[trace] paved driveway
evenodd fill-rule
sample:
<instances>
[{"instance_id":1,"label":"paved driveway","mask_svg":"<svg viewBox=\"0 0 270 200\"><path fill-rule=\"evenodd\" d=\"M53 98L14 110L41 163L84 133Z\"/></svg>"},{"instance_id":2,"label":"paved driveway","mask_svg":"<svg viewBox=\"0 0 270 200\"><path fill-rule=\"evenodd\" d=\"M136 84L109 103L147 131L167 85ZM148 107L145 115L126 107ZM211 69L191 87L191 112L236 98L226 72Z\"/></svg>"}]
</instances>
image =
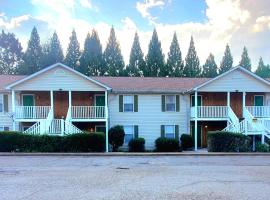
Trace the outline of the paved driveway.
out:
<instances>
[{"instance_id":1,"label":"paved driveway","mask_svg":"<svg viewBox=\"0 0 270 200\"><path fill-rule=\"evenodd\" d=\"M250 157L246 156L216 157L182 156L184 157L170 156L143 157L55 157L46 156L48 157L0 157L0 200L78 200L76 199L88 200L108 199L113 200L125 200L129 199L144 200L161 199L159 200L174 199L219 199L223 200L238 199L254 199L258 200L263 199L270 200L270 157Z\"/></svg>"}]
</instances>

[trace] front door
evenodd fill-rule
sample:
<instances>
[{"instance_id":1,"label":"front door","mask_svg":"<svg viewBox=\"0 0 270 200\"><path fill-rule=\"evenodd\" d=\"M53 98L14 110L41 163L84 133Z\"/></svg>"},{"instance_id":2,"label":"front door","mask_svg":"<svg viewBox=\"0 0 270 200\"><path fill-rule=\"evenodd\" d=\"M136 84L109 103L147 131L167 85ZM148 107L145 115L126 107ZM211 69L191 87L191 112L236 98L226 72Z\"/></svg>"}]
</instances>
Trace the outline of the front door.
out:
<instances>
[{"instance_id":1,"label":"front door","mask_svg":"<svg viewBox=\"0 0 270 200\"><path fill-rule=\"evenodd\" d=\"M199 95L197 97L197 103L198 105L196 106L202 106L202 97L203 96ZM192 95L192 101L191 104L193 108L195 105L195 97L196 96Z\"/></svg>"},{"instance_id":2,"label":"front door","mask_svg":"<svg viewBox=\"0 0 270 200\"><path fill-rule=\"evenodd\" d=\"M202 147L202 126L200 125L198 125L197 130L197 145L198 147ZM193 125L191 125L191 129L193 141L194 142L193 146L195 146L195 126Z\"/></svg>"},{"instance_id":3,"label":"front door","mask_svg":"<svg viewBox=\"0 0 270 200\"><path fill-rule=\"evenodd\" d=\"M24 106L34 106L34 95L23 95L22 97L23 99L23 103L22 101L23 105Z\"/></svg>"},{"instance_id":4,"label":"front door","mask_svg":"<svg viewBox=\"0 0 270 200\"><path fill-rule=\"evenodd\" d=\"M242 107L243 103L242 105L243 101L242 103L243 98L243 94L240 92L233 92L235 93L231 93L230 100L230 105L232 109L238 118L242 118Z\"/></svg>"},{"instance_id":5,"label":"front door","mask_svg":"<svg viewBox=\"0 0 270 200\"><path fill-rule=\"evenodd\" d=\"M103 95L99 95L95 96L95 106L105 106L105 96Z\"/></svg>"},{"instance_id":6,"label":"front door","mask_svg":"<svg viewBox=\"0 0 270 200\"><path fill-rule=\"evenodd\" d=\"M264 96L255 95L254 98L254 106L264 106Z\"/></svg>"},{"instance_id":7,"label":"front door","mask_svg":"<svg viewBox=\"0 0 270 200\"><path fill-rule=\"evenodd\" d=\"M26 94L22 95L22 102L23 106L28 106L26 107L21 108L23 109L23 118L28 119L30 119L34 117L34 113L35 113L34 109L35 109L34 107L30 107L30 106L34 106L34 95L29 95Z\"/></svg>"},{"instance_id":8,"label":"front door","mask_svg":"<svg viewBox=\"0 0 270 200\"><path fill-rule=\"evenodd\" d=\"M66 117L69 105L68 98L68 92L64 91L58 91L54 92L54 116L56 119L60 119L64 118L65 119Z\"/></svg>"}]
</instances>

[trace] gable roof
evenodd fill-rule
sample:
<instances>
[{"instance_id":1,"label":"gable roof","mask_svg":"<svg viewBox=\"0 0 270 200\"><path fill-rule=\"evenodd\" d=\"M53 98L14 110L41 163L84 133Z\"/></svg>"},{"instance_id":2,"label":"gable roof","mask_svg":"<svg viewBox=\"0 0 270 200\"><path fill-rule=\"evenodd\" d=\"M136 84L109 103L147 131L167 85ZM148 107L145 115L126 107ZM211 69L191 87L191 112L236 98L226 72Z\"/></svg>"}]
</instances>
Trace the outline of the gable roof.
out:
<instances>
[{"instance_id":1,"label":"gable roof","mask_svg":"<svg viewBox=\"0 0 270 200\"><path fill-rule=\"evenodd\" d=\"M216 80L217 80L236 70L240 70L245 73L262 82L270 86L270 82L266 79L264 79L252 72L239 65L235 67L234 67L228 71L214 78L210 79L207 81L191 89L191 90L195 90L194 91L215 81Z\"/></svg>"},{"instance_id":2,"label":"gable roof","mask_svg":"<svg viewBox=\"0 0 270 200\"><path fill-rule=\"evenodd\" d=\"M48 71L54 68L59 67L59 66L76 74L83 78L84 78L90 81L95 83L100 86L106 88L108 90L112 89L111 88L104 84L99 82L96 80L92 79L92 78L85 75L65 65L61 63L56 63L37 72L31 75L25 77L13 83L6 86L6 89L10 89L15 86L20 84L35 77Z\"/></svg>"},{"instance_id":3,"label":"gable roof","mask_svg":"<svg viewBox=\"0 0 270 200\"><path fill-rule=\"evenodd\" d=\"M166 92L170 93L175 92L186 92L186 91L207 81L211 79L207 78L181 78L155 77L91 77L94 79L107 85L112 88L113 92L134 92L153 93Z\"/></svg>"},{"instance_id":4,"label":"gable roof","mask_svg":"<svg viewBox=\"0 0 270 200\"><path fill-rule=\"evenodd\" d=\"M0 91L4 91L6 90L6 86L11 84L26 77L27 76L21 75L0 75Z\"/></svg>"}]
</instances>

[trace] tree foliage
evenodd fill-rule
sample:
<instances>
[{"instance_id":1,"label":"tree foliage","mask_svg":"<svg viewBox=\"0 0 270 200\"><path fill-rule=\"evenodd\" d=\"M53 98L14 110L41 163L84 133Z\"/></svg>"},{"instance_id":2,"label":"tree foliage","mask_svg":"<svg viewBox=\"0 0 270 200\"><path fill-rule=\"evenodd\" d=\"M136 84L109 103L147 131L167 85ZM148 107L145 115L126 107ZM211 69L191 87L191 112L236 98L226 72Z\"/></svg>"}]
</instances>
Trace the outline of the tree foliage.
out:
<instances>
[{"instance_id":1,"label":"tree foliage","mask_svg":"<svg viewBox=\"0 0 270 200\"><path fill-rule=\"evenodd\" d=\"M13 33L5 33L3 30L2 33L0 35L0 74L15 74L18 72L18 68L22 63L22 57L23 53L22 52L22 48L21 44L18 39L17 39Z\"/></svg>"},{"instance_id":2,"label":"tree foliage","mask_svg":"<svg viewBox=\"0 0 270 200\"><path fill-rule=\"evenodd\" d=\"M158 38L157 32L156 29L154 29L151 40L150 41L148 49L148 53L146 57L146 67L143 72L143 75L146 76L153 76L151 77L163 76L166 72L164 69L164 56L162 52L161 43Z\"/></svg>"},{"instance_id":3,"label":"tree foliage","mask_svg":"<svg viewBox=\"0 0 270 200\"><path fill-rule=\"evenodd\" d=\"M185 77L199 77L201 72L199 59L197 55L193 39L193 37L191 37L190 44L187 55L185 59L185 65L184 70L183 72Z\"/></svg>"},{"instance_id":4,"label":"tree foliage","mask_svg":"<svg viewBox=\"0 0 270 200\"><path fill-rule=\"evenodd\" d=\"M256 74L263 78L269 78L270 76L270 67L269 65L265 65L263 61L262 57L260 57L257 69L255 72Z\"/></svg>"},{"instance_id":5,"label":"tree foliage","mask_svg":"<svg viewBox=\"0 0 270 200\"><path fill-rule=\"evenodd\" d=\"M239 65L245 68L250 71L251 71L251 61L249 57L248 52L246 47L244 47L243 52L241 56L241 61L240 59Z\"/></svg>"},{"instance_id":6,"label":"tree foliage","mask_svg":"<svg viewBox=\"0 0 270 200\"><path fill-rule=\"evenodd\" d=\"M80 55L80 46L78 41L77 38L75 30L73 30L70 39L69 45L68 45L66 57L64 63L68 66L74 69L78 69L79 65L80 65L79 61Z\"/></svg>"},{"instance_id":7,"label":"tree foliage","mask_svg":"<svg viewBox=\"0 0 270 200\"><path fill-rule=\"evenodd\" d=\"M222 59L219 71L219 74L221 74L229 70L233 67L233 57L232 57L229 45L227 43L223 58Z\"/></svg>"},{"instance_id":8,"label":"tree foliage","mask_svg":"<svg viewBox=\"0 0 270 200\"><path fill-rule=\"evenodd\" d=\"M205 64L203 66L202 77L212 78L217 76L218 75L217 72L217 64L215 62L214 57L210 52L210 54L206 60Z\"/></svg>"},{"instance_id":9,"label":"tree foliage","mask_svg":"<svg viewBox=\"0 0 270 200\"><path fill-rule=\"evenodd\" d=\"M114 28L112 26L110 33L110 34L106 48L104 52L104 60L106 67L106 74L104 75L116 76L123 75L124 69L124 63L123 56L122 56L119 42L117 40Z\"/></svg>"}]
</instances>

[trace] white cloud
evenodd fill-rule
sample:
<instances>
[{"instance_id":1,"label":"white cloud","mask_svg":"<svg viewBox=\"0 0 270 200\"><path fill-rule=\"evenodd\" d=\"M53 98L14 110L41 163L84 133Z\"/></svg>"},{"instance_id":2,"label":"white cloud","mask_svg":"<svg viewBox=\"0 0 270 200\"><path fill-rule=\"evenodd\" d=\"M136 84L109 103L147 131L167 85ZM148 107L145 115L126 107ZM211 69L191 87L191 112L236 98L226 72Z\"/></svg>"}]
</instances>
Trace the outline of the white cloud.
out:
<instances>
[{"instance_id":1,"label":"white cloud","mask_svg":"<svg viewBox=\"0 0 270 200\"><path fill-rule=\"evenodd\" d=\"M269 29L270 31L270 16L260 16L262 17L258 17L256 20L256 22L253 27L254 32L261 32L265 30L265 29Z\"/></svg>"},{"instance_id":2,"label":"white cloud","mask_svg":"<svg viewBox=\"0 0 270 200\"><path fill-rule=\"evenodd\" d=\"M7 18L4 13L0 13L0 27L3 29L9 30L21 26L22 22L26 21L30 19L30 15L23 15L16 17L14 17L10 19Z\"/></svg>"}]
</instances>

